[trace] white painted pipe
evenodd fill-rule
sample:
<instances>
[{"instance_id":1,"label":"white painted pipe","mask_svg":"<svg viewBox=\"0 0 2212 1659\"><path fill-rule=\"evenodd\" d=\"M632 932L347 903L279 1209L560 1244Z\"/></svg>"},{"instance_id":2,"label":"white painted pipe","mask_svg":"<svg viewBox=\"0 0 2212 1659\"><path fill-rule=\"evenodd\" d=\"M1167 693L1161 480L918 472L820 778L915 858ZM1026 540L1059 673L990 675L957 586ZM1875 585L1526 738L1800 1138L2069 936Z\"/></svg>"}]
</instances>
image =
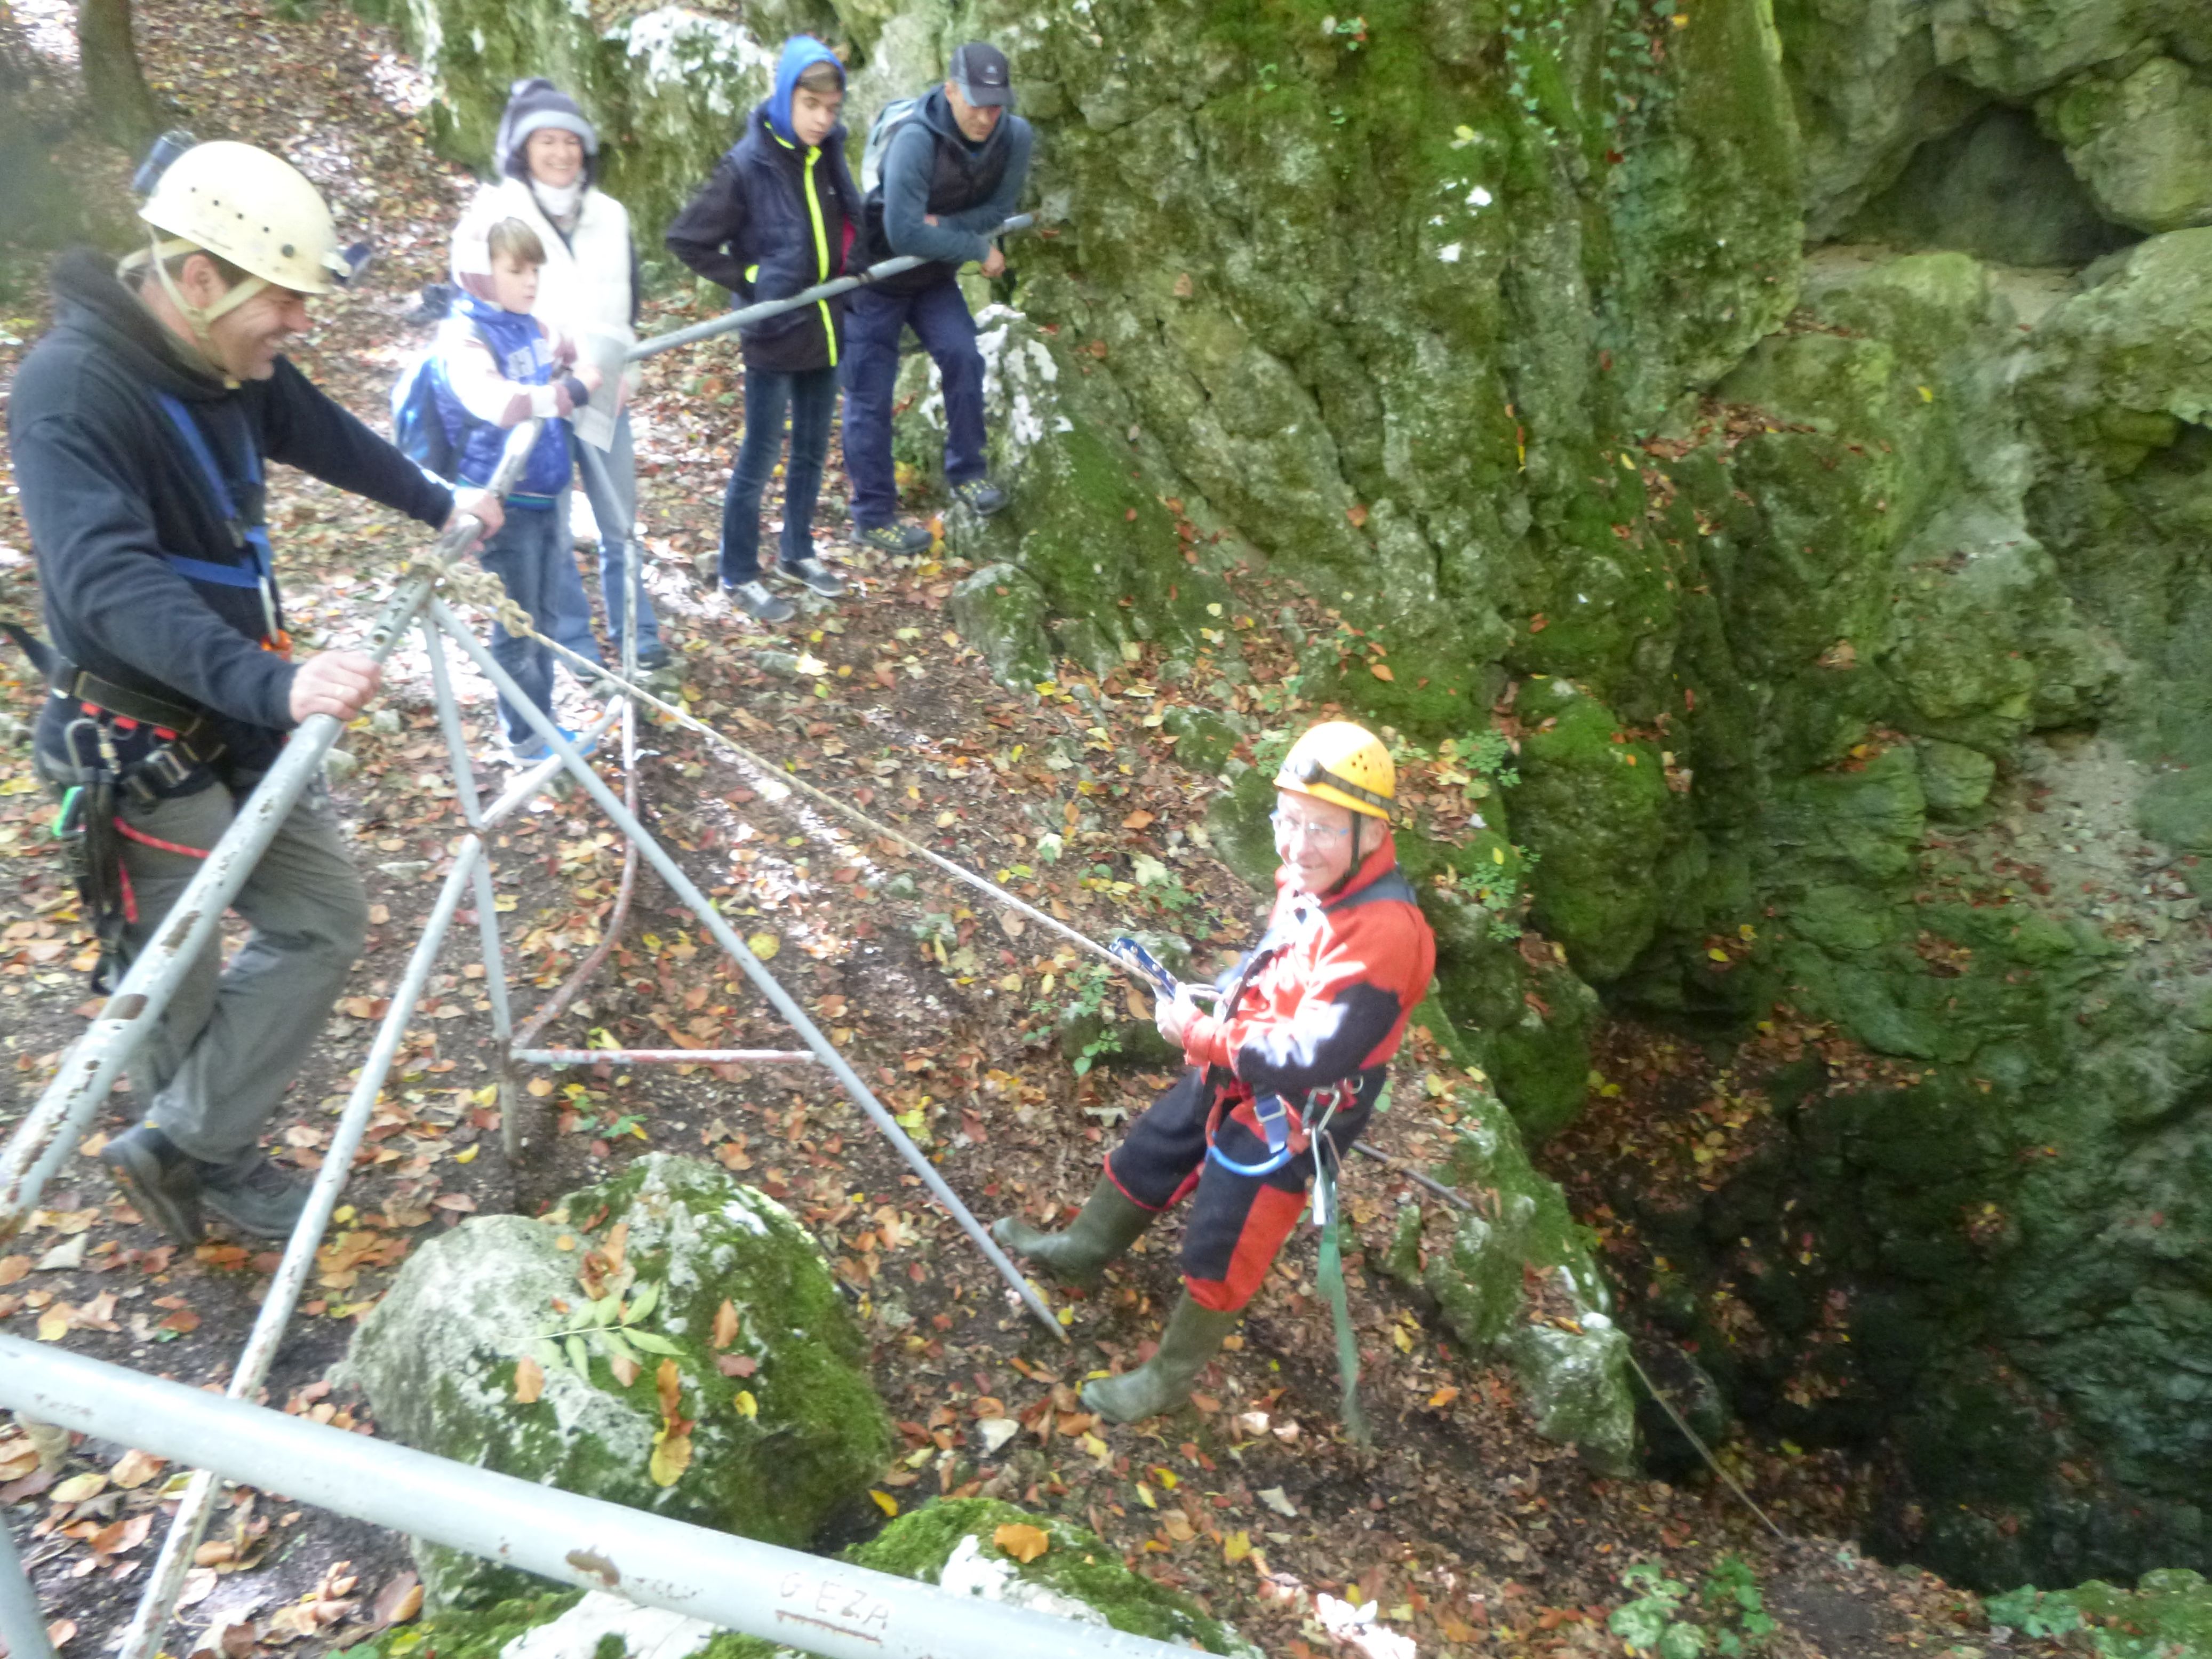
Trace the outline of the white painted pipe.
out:
<instances>
[{"instance_id":1,"label":"white painted pipe","mask_svg":"<svg viewBox=\"0 0 2212 1659\"><path fill-rule=\"evenodd\" d=\"M0 1336L0 1402L36 1419L185 1462L198 1462L261 1490L422 1538L568 1584L605 1591L831 1659L945 1659L959 1654L1013 1659L1188 1659L1188 1648L988 1601L551 1488L148 1376L21 1338Z\"/></svg>"}]
</instances>

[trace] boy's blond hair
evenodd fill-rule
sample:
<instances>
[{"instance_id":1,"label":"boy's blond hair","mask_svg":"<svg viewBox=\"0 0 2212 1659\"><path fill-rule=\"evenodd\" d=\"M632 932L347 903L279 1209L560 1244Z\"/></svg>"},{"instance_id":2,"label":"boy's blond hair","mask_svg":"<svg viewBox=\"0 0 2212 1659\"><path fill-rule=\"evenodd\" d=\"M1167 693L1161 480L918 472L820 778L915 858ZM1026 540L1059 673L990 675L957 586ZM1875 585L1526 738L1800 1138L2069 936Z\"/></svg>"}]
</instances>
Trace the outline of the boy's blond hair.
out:
<instances>
[{"instance_id":1,"label":"boy's blond hair","mask_svg":"<svg viewBox=\"0 0 2212 1659\"><path fill-rule=\"evenodd\" d=\"M807 66L798 77L795 85L817 95L826 95L841 93L845 89L844 74L841 64L828 60L817 60Z\"/></svg>"},{"instance_id":2,"label":"boy's blond hair","mask_svg":"<svg viewBox=\"0 0 2212 1659\"><path fill-rule=\"evenodd\" d=\"M541 240L528 224L516 218L509 217L501 220L491 227L487 238L488 252L493 259L505 256L520 264L533 267L542 266L546 261L546 253Z\"/></svg>"}]
</instances>

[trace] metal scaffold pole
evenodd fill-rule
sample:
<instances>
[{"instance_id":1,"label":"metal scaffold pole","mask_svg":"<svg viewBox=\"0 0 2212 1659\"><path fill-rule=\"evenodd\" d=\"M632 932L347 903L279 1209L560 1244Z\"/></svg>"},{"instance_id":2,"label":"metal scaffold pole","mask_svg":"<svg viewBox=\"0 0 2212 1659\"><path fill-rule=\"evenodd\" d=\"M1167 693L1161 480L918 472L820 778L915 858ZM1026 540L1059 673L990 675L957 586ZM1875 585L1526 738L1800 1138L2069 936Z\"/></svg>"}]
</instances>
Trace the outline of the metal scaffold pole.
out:
<instances>
[{"instance_id":1,"label":"metal scaffold pole","mask_svg":"<svg viewBox=\"0 0 2212 1659\"><path fill-rule=\"evenodd\" d=\"M125 1440L156 1455L207 1463L228 1478L570 1585L605 1591L830 1659L941 1659L953 1654L989 1654L993 1659L1188 1659L1188 1649L858 1567L531 1482L162 1380L22 1339L0 1336L0 1405L85 1434Z\"/></svg>"},{"instance_id":2,"label":"metal scaffold pole","mask_svg":"<svg viewBox=\"0 0 2212 1659\"><path fill-rule=\"evenodd\" d=\"M523 696L518 686L443 601L433 597L428 613L477 666L525 717L615 826L635 842L644 857L833 1076L842 1090L865 1113L1029 1310L1063 1343L1068 1335L1036 1289L1012 1262L868 1087L665 848L595 774L556 724Z\"/></svg>"}]
</instances>

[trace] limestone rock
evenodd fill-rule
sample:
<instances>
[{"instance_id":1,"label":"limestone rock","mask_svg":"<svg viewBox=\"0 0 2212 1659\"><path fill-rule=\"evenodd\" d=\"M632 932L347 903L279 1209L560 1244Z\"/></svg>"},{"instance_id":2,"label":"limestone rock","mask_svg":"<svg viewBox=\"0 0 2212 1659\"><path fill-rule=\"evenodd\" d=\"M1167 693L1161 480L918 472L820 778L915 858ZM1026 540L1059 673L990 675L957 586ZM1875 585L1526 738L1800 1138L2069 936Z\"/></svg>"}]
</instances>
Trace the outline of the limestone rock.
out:
<instances>
[{"instance_id":1,"label":"limestone rock","mask_svg":"<svg viewBox=\"0 0 2212 1659\"><path fill-rule=\"evenodd\" d=\"M1492 1099L1462 1100L1457 1136L1437 1175L1464 1192L1486 1194L1481 1214L1455 1213L1448 1238L1430 1249L1421 1278L1455 1334L1479 1352L1500 1352L1520 1376L1540 1433L1574 1444L1591 1467L1613 1474L1630 1474L1636 1462L1635 1404L1628 1374L1626 1339L1611 1321L1607 1289L1559 1187L1531 1167L1511 1117ZM1533 1273L1545 1284L1544 1300L1530 1296L1527 1277Z\"/></svg>"},{"instance_id":2,"label":"limestone rock","mask_svg":"<svg viewBox=\"0 0 2212 1659\"><path fill-rule=\"evenodd\" d=\"M1995 776L1995 763L1989 756L1973 749L1932 738L1922 740L1917 746L1923 795L1929 813L1948 816L1970 811L1987 800Z\"/></svg>"},{"instance_id":3,"label":"limestone rock","mask_svg":"<svg viewBox=\"0 0 2212 1659\"><path fill-rule=\"evenodd\" d=\"M2039 113L2065 144L2067 158L2086 183L2107 217L2144 231L2161 232L2212 222L2212 76L2166 57L2153 57L2118 81L2087 76L2039 102Z\"/></svg>"},{"instance_id":4,"label":"limestone rock","mask_svg":"<svg viewBox=\"0 0 2212 1659\"><path fill-rule=\"evenodd\" d=\"M947 1590L1214 1653L1259 1659L1259 1650L1228 1625L1206 1615L1188 1598L1123 1566L1121 1557L1090 1531L1056 1516L1033 1514L1001 1501L977 1498L939 1500L899 1516L873 1539L846 1553L854 1565L933 1584ZM1046 1549L1024 1563L996 1540L999 1528L1011 1525L1037 1529L1046 1536ZM736 1651L722 1651L710 1659L749 1659Z\"/></svg>"},{"instance_id":5,"label":"limestone rock","mask_svg":"<svg viewBox=\"0 0 2212 1659\"><path fill-rule=\"evenodd\" d=\"M890 1446L887 1419L861 1368L860 1337L816 1244L778 1204L699 1161L653 1153L609 1183L572 1194L544 1219L501 1215L471 1219L420 1249L355 1338L344 1375L365 1391L385 1432L410 1446L574 1492L786 1545L802 1545L876 1473ZM434 1603L479 1606L530 1586L526 1576L418 1540L424 1583ZM674 1364L692 1451L674 1473L654 1461L664 1420L656 1383L663 1363ZM723 1354L754 1362L752 1374L735 1380L719 1369L712 1334L726 1301L735 1316L736 1335ZM543 1374L539 1399L518 1402L518 1371L526 1361ZM621 1309L647 1311L600 1322L627 1276ZM616 1228L624 1228L622 1267L609 1266ZM638 1364L628 1383L614 1370L622 1356Z\"/></svg>"}]
</instances>

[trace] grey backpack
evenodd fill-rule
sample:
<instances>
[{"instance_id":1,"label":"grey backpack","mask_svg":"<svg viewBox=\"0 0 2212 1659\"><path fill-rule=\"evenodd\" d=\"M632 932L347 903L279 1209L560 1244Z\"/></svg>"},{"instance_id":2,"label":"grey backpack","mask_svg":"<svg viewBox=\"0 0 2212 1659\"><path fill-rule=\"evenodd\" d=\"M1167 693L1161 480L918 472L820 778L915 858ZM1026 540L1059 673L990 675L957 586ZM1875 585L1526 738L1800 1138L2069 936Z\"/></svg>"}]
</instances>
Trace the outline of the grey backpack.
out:
<instances>
[{"instance_id":1,"label":"grey backpack","mask_svg":"<svg viewBox=\"0 0 2212 1659\"><path fill-rule=\"evenodd\" d=\"M927 94L893 100L880 112L871 126L864 149L860 172L860 186L863 198L872 194L880 183L884 160L891 142L898 131L920 115Z\"/></svg>"}]
</instances>

